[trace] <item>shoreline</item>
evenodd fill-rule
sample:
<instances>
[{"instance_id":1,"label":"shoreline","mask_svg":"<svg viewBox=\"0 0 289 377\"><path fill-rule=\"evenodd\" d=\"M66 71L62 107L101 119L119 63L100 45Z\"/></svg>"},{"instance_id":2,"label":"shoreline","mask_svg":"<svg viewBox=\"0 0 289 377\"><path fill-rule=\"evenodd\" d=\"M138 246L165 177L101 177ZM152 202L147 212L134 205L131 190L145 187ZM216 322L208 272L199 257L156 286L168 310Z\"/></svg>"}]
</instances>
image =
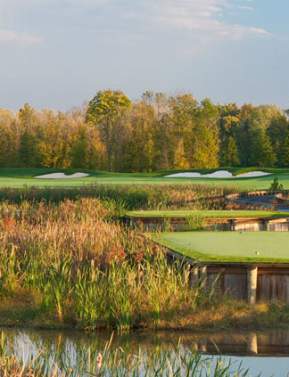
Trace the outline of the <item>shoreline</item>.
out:
<instances>
[{"instance_id":1,"label":"shoreline","mask_svg":"<svg viewBox=\"0 0 289 377\"><path fill-rule=\"evenodd\" d=\"M210 332L219 332L232 330L241 331L261 331L273 329L280 329L289 328L289 310L288 305L282 304L265 304L263 303L252 306L244 302L237 302L233 300L229 300L219 305L206 306L204 309L200 308L195 311L186 309L182 312L170 314L164 313L159 320L156 320L145 312L142 319L133 319L131 327L120 329L101 321L92 326L85 326L72 320L68 316L64 316L63 322L57 319L55 315L41 310L40 307L22 306L20 310L15 310L15 306L7 310L0 309L0 328L6 328L57 331L74 331L90 333L99 331L134 332L162 331ZM4 306L9 304L9 299L4 301Z\"/></svg>"}]
</instances>

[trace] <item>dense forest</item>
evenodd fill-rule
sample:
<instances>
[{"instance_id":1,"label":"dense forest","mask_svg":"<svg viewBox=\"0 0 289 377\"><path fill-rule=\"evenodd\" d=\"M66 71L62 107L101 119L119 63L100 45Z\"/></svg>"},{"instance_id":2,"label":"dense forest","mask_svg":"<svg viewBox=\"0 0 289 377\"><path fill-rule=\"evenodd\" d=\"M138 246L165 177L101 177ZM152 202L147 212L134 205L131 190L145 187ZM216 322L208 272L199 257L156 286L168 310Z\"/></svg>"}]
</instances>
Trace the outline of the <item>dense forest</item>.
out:
<instances>
[{"instance_id":1,"label":"dense forest","mask_svg":"<svg viewBox=\"0 0 289 377\"><path fill-rule=\"evenodd\" d=\"M206 99L199 103L191 94L171 96L160 93L145 92L140 101L131 101L123 92L106 90L98 92L88 105L66 113L49 110L38 111L26 104L16 113L0 108L0 167L40 167L97 169L132 172L151 171L166 169L211 168L232 166L289 167L289 121L286 113L275 106L255 106L248 104L239 107L235 104L217 105Z\"/></svg>"}]
</instances>

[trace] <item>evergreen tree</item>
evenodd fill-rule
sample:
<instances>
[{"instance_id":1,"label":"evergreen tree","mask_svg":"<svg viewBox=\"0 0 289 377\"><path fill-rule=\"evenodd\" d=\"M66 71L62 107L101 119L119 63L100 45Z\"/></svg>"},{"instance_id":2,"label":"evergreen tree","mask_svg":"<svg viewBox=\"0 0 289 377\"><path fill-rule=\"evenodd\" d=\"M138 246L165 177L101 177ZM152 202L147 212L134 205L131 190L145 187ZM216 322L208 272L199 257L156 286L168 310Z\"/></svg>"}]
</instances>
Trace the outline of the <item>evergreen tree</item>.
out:
<instances>
[{"instance_id":1,"label":"evergreen tree","mask_svg":"<svg viewBox=\"0 0 289 377\"><path fill-rule=\"evenodd\" d=\"M74 141L71 148L71 167L76 168L87 168L89 164L87 156L88 150L88 141L86 131L84 128L81 128L77 133Z\"/></svg>"},{"instance_id":2,"label":"evergreen tree","mask_svg":"<svg viewBox=\"0 0 289 377\"><path fill-rule=\"evenodd\" d=\"M36 138L32 133L27 130L25 130L21 136L20 138L19 153L19 160L20 166L27 167L37 167L41 166L39 156L39 152Z\"/></svg>"},{"instance_id":3,"label":"evergreen tree","mask_svg":"<svg viewBox=\"0 0 289 377\"><path fill-rule=\"evenodd\" d=\"M261 128L251 130L250 139L250 149L251 147L250 154L250 164L253 166L270 167L274 166L276 159L271 143L270 139L265 130Z\"/></svg>"},{"instance_id":4,"label":"evergreen tree","mask_svg":"<svg viewBox=\"0 0 289 377\"><path fill-rule=\"evenodd\" d=\"M280 147L280 151L279 156L278 166L283 167L289 167L289 131L288 131Z\"/></svg>"},{"instance_id":5,"label":"evergreen tree","mask_svg":"<svg viewBox=\"0 0 289 377\"><path fill-rule=\"evenodd\" d=\"M240 165L240 159L239 161L238 151L235 139L231 136L228 137L226 152L227 157L226 160L226 165L223 166L236 166Z\"/></svg>"}]
</instances>

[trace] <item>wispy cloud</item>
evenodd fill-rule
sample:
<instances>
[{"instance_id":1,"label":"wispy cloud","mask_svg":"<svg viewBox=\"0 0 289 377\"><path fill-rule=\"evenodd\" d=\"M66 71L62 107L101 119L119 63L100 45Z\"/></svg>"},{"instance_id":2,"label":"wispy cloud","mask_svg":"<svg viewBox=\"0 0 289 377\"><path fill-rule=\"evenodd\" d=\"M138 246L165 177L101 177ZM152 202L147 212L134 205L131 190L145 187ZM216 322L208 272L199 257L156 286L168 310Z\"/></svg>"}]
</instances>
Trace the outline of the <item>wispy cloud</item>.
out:
<instances>
[{"instance_id":1,"label":"wispy cloud","mask_svg":"<svg viewBox=\"0 0 289 377\"><path fill-rule=\"evenodd\" d=\"M37 44L42 42L42 38L35 33L26 31L21 29L21 27L16 27L14 20L20 12L21 15L21 11L25 1L11 0L0 0L0 44L9 44L28 45L32 45ZM29 0L28 1L29 6Z\"/></svg>"},{"instance_id":2,"label":"wispy cloud","mask_svg":"<svg viewBox=\"0 0 289 377\"><path fill-rule=\"evenodd\" d=\"M217 38L238 39L249 36L269 35L270 33L265 29L252 26L245 26L238 24L232 24L225 21L225 14L228 9L234 7L234 1L230 0L145 0L145 6L148 18L153 20L160 25L190 32L200 36L205 36L212 39ZM241 11L240 5L237 7Z\"/></svg>"},{"instance_id":3,"label":"wispy cloud","mask_svg":"<svg viewBox=\"0 0 289 377\"><path fill-rule=\"evenodd\" d=\"M0 43L13 43L23 45L31 45L38 44L42 42L42 38L38 36L26 33L22 33L11 30L6 30L0 29Z\"/></svg>"},{"instance_id":4,"label":"wispy cloud","mask_svg":"<svg viewBox=\"0 0 289 377\"><path fill-rule=\"evenodd\" d=\"M201 41L220 40L237 40L245 38L266 36L271 35L266 29L252 25L248 26L227 21L227 12L233 9L238 12L253 10L254 0L242 0L24 0L0 0L0 16L1 8L11 15L15 13L19 14L23 11L27 12L32 11L34 15L38 12L44 17L43 9L52 10L59 15L64 14L66 16L76 8L81 9L81 17L85 17L85 11L89 15L88 20L92 21L91 14L97 14L97 23L87 25L87 30L94 26L99 31L110 29L124 33L128 36L133 35L137 32L156 34L164 31L181 32L190 37ZM33 34L33 20L31 26L32 33L17 32L8 24L7 30L0 26L0 42L5 42L27 44L33 44L41 42L41 38ZM62 30L68 30L76 25L80 16L77 9L77 14L71 23L61 25ZM51 20L44 19L43 23L48 34L51 29ZM85 27L82 21L81 26L84 32Z\"/></svg>"}]
</instances>

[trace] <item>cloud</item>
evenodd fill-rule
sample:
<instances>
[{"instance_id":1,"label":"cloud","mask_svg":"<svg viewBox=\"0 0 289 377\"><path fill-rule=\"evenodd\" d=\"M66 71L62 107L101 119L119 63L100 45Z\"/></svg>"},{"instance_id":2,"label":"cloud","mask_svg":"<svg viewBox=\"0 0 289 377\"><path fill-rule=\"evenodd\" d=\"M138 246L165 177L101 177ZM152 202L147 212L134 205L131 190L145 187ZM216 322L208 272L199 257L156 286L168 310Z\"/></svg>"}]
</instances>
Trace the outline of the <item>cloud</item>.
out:
<instances>
[{"instance_id":1,"label":"cloud","mask_svg":"<svg viewBox=\"0 0 289 377\"><path fill-rule=\"evenodd\" d=\"M21 33L11 30L6 30L0 29L0 43L4 43L9 44L14 43L22 45L32 45L37 44L42 42L42 38L38 37L38 36L26 33Z\"/></svg>"},{"instance_id":2,"label":"cloud","mask_svg":"<svg viewBox=\"0 0 289 377\"><path fill-rule=\"evenodd\" d=\"M24 1L17 3L18 0L0 0L0 44L34 45L42 42L42 38L33 32L29 32L22 30L20 25L15 24L14 19L17 19L17 15L21 13ZM27 0L28 4L29 6L29 0ZM10 21L12 24L11 26Z\"/></svg>"},{"instance_id":3,"label":"cloud","mask_svg":"<svg viewBox=\"0 0 289 377\"><path fill-rule=\"evenodd\" d=\"M234 7L233 1L227 0L145 0L147 11L147 15L158 24L170 28L174 28L179 30L188 31L195 35L202 36L212 39L218 38L235 39L239 39L250 36L263 36L271 34L264 29L251 26L245 26L237 24L232 24L225 21L225 14L228 9ZM240 5L235 7L240 9Z\"/></svg>"},{"instance_id":4,"label":"cloud","mask_svg":"<svg viewBox=\"0 0 289 377\"><path fill-rule=\"evenodd\" d=\"M184 35L199 41L232 40L237 40L254 37L263 37L271 34L263 28L252 25L248 26L227 21L227 13L233 9L236 13L253 10L254 0L24 0L0 0L0 15L1 7L13 18L15 12L19 18L25 9L26 14L32 12L35 16L38 12L44 18L44 14L56 14L59 20L63 14L69 22L61 25L61 30L73 28L77 25L81 25L82 31L95 29L99 32L110 30L130 36L140 33L144 35L149 34L157 35L163 32L180 32ZM41 38L33 34L17 33L13 27L1 31L0 23L0 41L15 42L25 44L33 44L41 42ZM43 28L49 33L55 20L43 18ZM33 19L30 26L33 27Z\"/></svg>"}]
</instances>

